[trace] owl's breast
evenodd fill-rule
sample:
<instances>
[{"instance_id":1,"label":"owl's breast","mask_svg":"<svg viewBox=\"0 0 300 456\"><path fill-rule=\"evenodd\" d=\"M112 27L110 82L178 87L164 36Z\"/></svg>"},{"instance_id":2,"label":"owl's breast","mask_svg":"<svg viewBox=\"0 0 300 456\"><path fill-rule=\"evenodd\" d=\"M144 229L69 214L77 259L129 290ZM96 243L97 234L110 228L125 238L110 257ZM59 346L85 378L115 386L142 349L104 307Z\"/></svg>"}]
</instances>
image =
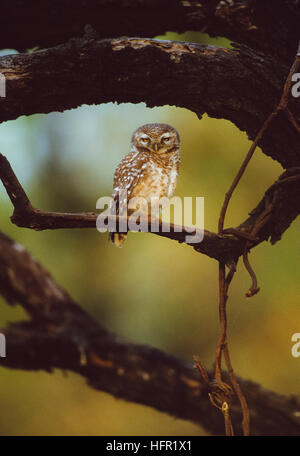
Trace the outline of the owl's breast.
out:
<instances>
[{"instance_id":1,"label":"owl's breast","mask_svg":"<svg viewBox=\"0 0 300 456\"><path fill-rule=\"evenodd\" d=\"M156 166L149 163L147 167L144 171L142 176L140 176L139 180L135 188L133 189L132 196L142 197L150 202L152 198L161 198L164 196L168 196L169 178L169 171L161 167Z\"/></svg>"}]
</instances>

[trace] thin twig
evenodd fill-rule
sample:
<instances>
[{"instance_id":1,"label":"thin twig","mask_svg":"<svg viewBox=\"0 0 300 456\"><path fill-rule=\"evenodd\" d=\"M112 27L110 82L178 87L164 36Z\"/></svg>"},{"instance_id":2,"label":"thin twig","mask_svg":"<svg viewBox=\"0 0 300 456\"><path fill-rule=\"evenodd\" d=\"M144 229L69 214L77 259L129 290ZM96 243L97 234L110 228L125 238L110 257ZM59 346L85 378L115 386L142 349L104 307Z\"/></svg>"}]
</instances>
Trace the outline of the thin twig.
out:
<instances>
[{"instance_id":1,"label":"thin twig","mask_svg":"<svg viewBox=\"0 0 300 456\"><path fill-rule=\"evenodd\" d=\"M210 380L208 376L207 372L200 359L198 356L194 356L194 367L197 368L200 373L204 383L208 388L210 384Z\"/></svg>"},{"instance_id":2,"label":"thin twig","mask_svg":"<svg viewBox=\"0 0 300 456\"><path fill-rule=\"evenodd\" d=\"M255 224L250 234L255 238L257 234L265 225L269 220L271 216L271 212L274 206L273 202L275 195L276 191L271 202L270 196L266 194L265 203L265 210L261 213L257 219ZM248 251L252 241L246 241L246 242L243 254L243 261L246 269L251 277L252 283L249 289L245 295L247 298L253 296L259 292L260 288L258 286L256 274L250 264L248 256Z\"/></svg>"},{"instance_id":3,"label":"thin twig","mask_svg":"<svg viewBox=\"0 0 300 456\"><path fill-rule=\"evenodd\" d=\"M229 350L227 344L224 348L224 356L229 376L231 382L234 390L238 398L241 405L243 417L242 425L243 429L244 436L250 436L250 415L248 405L245 397L237 381L231 362Z\"/></svg>"},{"instance_id":4,"label":"thin twig","mask_svg":"<svg viewBox=\"0 0 300 456\"><path fill-rule=\"evenodd\" d=\"M230 415L230 407L231 401L233 394L232 388L228 384L224 382L220 379L218 381L215 377L211 382L205 368L201 362L198 356L194 356L194 367L198 369L202 378L203 382L206 386L208 390L208 395L211 403L215 407L222 411L224 419L225 428L225 432L226 436L233 436L234 432L232 423Z\"/></svg>"},{"instance_id":5,"label":"thin twig","mask_svg":"<svg viewBox=\"0 0 300 456\"><path fill-rule=\"evenodd\" d=\"M222 367L222 352L226 343L227 323L226 307L227 295L225 289L225 265L220 262L219 265L219 292L220 300L219 307L220 329L220 336L216 354L216 360L215 377L217 381L221 381L222 379L221 371Z\"/></svg>"},{"instance_id":6,"label":"thin twig","mask_svg":"<svg viewBox=\"0 0 300 456\"><path fill-rule=\"evenodd\" d=\"M222 410L221 408L224 418L225 426L225 430L226 436L234 436L234 432L232 423L229 411L229 406L227 402L224 402L222 405Z\"/></svg>"},{"instance_id":7,"label":"thin twig","mask_svg":"<svg viewBox=\"0 0 300 456\"><path fill-rule=\"evenodd\" d=\"M287 107L285 111L291 123L295 128L298 132L300 135L300 127L291 111L290 111Z\"/></svg>"}]
</instances>

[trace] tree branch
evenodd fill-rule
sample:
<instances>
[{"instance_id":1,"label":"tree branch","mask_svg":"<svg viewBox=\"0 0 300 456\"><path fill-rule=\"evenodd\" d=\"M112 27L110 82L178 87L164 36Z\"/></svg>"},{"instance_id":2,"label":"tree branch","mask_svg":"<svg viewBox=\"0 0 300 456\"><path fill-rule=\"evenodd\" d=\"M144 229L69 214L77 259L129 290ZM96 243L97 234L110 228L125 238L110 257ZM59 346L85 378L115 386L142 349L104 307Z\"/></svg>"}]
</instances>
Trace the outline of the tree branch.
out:
<instances>
[{"instance_id":1,"label":"tree branch","mask_svg":"<svg viewBox=\"0 0 300 456\"><path fill-rule=\"evenodd\" d=\"M75 0L70 8L70 0L45 0L38 2L33 0L21 1L3 0L1 6L1 15L4 19L0 28L0 48L11 48L23 51L34 46L49 47L59 44L75 36L82 36L85 24L91 24L100 38L127 36L153 37L171 31L182 33L186 31L204 31L212 36L222 36L277 57L289 65L295 52L294 43L298 40L300 9L300 3L290 0L233 0L229 1L209 0L202 2L194 0L125 0Z\"/></svg>"},{"instance_id":2,"label":"tree branch","mask_svg":"<svg viewBox=\"0 0 300 456\"><path fill-rule=\"evenodd\" d=\"M227 229L221 234L217 234L204 229L204 236L203 241L189 244L197 251L231 266L243 252L247 241L251 242L252 247L270 238L272 243L276 243L300 212L300 168L293 168L283 173L280 177L267 191L264 197L255 209L251 212L250 217L236 228ZM14 211L11 221L18 226L37 230L71 228L96 228L96 221L100 214L92 213L67 213L45 212L33 207L25 192L14 173L7 159L0 153L0 177L14 207ZM148 232L184 243L189 243L185 240L187 235L197 234L198 230L191 232L191 228L181 226L173 224L167 225L160 221L158 232L151 232L151 222L149 221L147 227ZM272 213L268 222L256 233L256 237L252 239L250 234L256 222L264 211L267 203L272 199ZM117 222L121 221L122 217L116 217Z\"/></svg>"},{"instance_id":3,"label":"tree branch","mask_svg":"<svg viewBox=\"0 0 300 456\"><path fill-rule=\"evenodd\" d=\"M76 304L65 290L57 284L48 272L19 244L0 232L0 292L10 304L20 303L31 316L31 321L11 324L7 329L1 329L7 340L7 358L1 358L1 365L10 368L29 370L45 370L50 372L55 368L73 371L83 376L91 387L110 393L116 397L150 406L179 418L187 419L198 423L213 434L221 434L223 430L223 422L217 410L211 407L206 388L201 382L198 374L191 364L151 347L129 343L104 329ZM246 394L251 412L255 417L252 427L252 435L300 435L300 419L298 415L300 401L294 397L286 397L264 389L255 383L239 379L240 384ZM233 422L240 433L240 413L238 404L233 404L231 409Z\"/></svg>"},{"instance_id":4,"label":"tree branch","mask_svg":"<svg viewBox=\"0 0 300 456\"><path fill-rule=\"evenodd\" d=\"M254 138L261 125L280 100L281 93L288 71L288 67L283 66L271 57L260 54L246 48L230 49L176 42L142 39L129 39L101 40L87 38L73 39L67 43L56 47L27 54L5 56L0 58L0 72L6 77L7 87L7 97L0 100L0 121L14 119L21 115L59 111L76 107L84 103L129 102L135 103L146 102L149 107L167 105L174 105L194 111L199 117L205 112L212 117L228 119L247 133L250 138ZM300 136L287 117L281 113L274 121L259 144L264 153L279 161L285 167L300 166ZM289 107L296 120L300 118L300 106L291 96Z\"/></svg>"}]
</instances>

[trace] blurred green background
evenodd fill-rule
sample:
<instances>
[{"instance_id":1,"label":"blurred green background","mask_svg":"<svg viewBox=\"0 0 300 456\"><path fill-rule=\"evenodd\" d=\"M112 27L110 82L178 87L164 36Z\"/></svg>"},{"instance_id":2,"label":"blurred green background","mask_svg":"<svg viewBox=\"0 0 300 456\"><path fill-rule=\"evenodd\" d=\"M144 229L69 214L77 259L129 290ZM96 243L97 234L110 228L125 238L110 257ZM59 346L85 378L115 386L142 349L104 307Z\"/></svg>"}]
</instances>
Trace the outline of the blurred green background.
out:
<instances>
[{"instance_id":1,"label":"blurred green background","mask_svg":"<svg viewBox=\"0 0 300 456\"><path fill-rule=\"evenodd\" d=\"M212 367L219 333L217 288L218 266L215 261L173 241L149 234L130 233L124 247L118 250L108 242L107 235L91 229L36 232L16 227L9 222L12 207L1 184L0 189L1 229L26 247L94 318L111 330L134 341L154 346L191 361L194 354L198 354L207 367ZM176 196L205 196L205 228L216 231L218 216L224 195L250 145L247 137L228 121L212 119L205 116L200 121L195 114L184 109L167 106L150 110L143 104L107 104L99 106L83 106L75 110L20 118L0 125L0 151L7 157L35 206L44 210L65 211L95 211L96 200L101 196L111 194L113 173L121 158L128 152L132 131L141 125L150 122L170 123L180 132L182 144L181 153L182 160ZM229 341L235 370L241 376L257 381L267 388L286 394L300 394L299 372L300 360L291 356L291 335L300 331L299 304L299 218L275 246L265 243L257 247L250 256L262 290L249 301L244 296L250 284L250 280L241 263L230 291L229 303ZM26 372L0 368L0 435L203 435L205 431L193 423L176 419L147 407L126 402L88 388L83 378L71 373ZM281 166L258 149L230 204L225 226L235 226L245 219L281 171ZM26 317L20 306L11 308L0 298L1 312L0 325ZM203 35L195 33L182 35L168 34L167 38L229 45L225 40L212 40Z\"/></svg>"}]
</instances>

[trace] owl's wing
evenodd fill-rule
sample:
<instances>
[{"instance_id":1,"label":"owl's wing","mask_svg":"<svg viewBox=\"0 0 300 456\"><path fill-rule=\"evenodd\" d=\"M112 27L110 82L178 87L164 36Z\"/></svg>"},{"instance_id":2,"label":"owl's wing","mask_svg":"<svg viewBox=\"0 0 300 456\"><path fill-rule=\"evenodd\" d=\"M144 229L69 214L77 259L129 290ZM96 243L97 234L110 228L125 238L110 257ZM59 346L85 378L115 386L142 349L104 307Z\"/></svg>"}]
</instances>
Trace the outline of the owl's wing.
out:
<instances>
[{"instance_id":1,"label":"owl's wing","mask_svg":"<svg viewBox=\"0 0 300 456\"><path fill-rule=\"evenodd\" d=\"M125 203L125 199L128 201L131 197L134 189L137 185L142 176L142 171L148 160L148 158L145 154L134 151L125 156L124 158L120 163L116 169L114 176L113 188L113 192L112 196L115 203L112 213L119 214L119 209L121 205Z\"/></svg>"}]
</instances>

